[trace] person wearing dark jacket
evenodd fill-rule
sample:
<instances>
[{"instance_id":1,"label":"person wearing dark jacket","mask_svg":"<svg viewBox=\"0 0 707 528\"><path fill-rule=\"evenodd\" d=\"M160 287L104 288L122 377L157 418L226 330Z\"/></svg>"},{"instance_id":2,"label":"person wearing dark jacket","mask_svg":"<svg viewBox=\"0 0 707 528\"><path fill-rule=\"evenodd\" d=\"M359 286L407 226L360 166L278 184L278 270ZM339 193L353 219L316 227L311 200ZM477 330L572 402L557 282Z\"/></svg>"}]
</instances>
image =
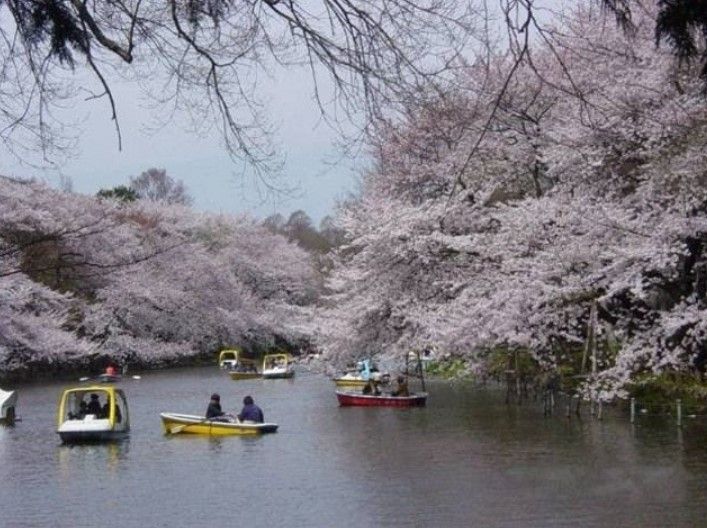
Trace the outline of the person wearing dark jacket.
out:
<instances>
[{"instance_id":1,"label":"person wearing dark jacket","mask_svg":"<svg viewBox=\"0 0 707 528\"><path fill-rule=\"evenodd\" d=\"M376 396L381 395L381 391L377 381L371 378L370 378L364 386L361 392L365 395L374 395Z\"/></svg>"},{"instance_id":2,"label":"person wearing dark jacket","mask_svg":"<svg viewBox=\"0 0 707 528\"><path fill-rule=\"evenodd\" d=\"M405 377L400 374L397 378L397 385L395 389L391 394L393 396L407 397L410 396L407 382Z\"/></svg>"},{"instance_id":3,"label":"person wearing dark jacket","mask_svg":"<svg viewBox=\"0 0 707 528\"><path fill-rule=\"evenodd\" d=\"M90 396L90 400L87 406L86 410L86 414L92 414L97 418L101 416L102 407L100 403L98 394L92 393Z\"/></svg>"},{"instance_id":4,"label":"person wearing dark jacket","mask_svg":"<svg viewBox=\"0 0 707 528\"><path fill-rule=\"evenodd\" d=\"M254 402L253 398L250 396L246 396L243 401L244 406L238 416L239 421L248 421L258 423L264 423L264 416L263 412Z\"/></svg>"},{"instance_id":5,"label":"person wearing dark jacket","mask_svg":"<svg viewBox=\"0 0 707 528\"><path fill-rule=\"evenodd\" d=\"M225 413L222 410L220 403L220 395L216 393L212 394L206 412L206 418L209 419L223 417Z\"/></svg>"}]
</instances>

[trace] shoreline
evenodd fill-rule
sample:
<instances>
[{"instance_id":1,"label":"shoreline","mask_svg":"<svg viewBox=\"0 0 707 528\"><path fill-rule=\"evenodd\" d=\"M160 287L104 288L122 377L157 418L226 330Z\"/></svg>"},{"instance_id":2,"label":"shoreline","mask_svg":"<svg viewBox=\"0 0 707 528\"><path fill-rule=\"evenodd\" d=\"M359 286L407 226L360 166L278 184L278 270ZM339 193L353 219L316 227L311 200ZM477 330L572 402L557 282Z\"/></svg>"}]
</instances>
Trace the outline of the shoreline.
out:
<instances>
[{"instance_id":1,"label":"shoreline","mask_svg":"<svg viewBox=\"0 0 707 528\"><path fill-rule=\"evenodd\" d=\"M0 371L0 383L3 387L28 385L52 379L58 381L76 381L85 376L94 377L104 372L108 363L116 364L118 373L127 376L138 373L177 368L184 368L215 365L217 354L195 354L194 356L166 359L155 359L151 361L137 359L132 361L122 363L103 356L98 356L87 361L80 361L49 364L45 362L39 362L22 368L9 371ZM122 372L126 366L127 370Z\"/></svg>"}]
</instances>

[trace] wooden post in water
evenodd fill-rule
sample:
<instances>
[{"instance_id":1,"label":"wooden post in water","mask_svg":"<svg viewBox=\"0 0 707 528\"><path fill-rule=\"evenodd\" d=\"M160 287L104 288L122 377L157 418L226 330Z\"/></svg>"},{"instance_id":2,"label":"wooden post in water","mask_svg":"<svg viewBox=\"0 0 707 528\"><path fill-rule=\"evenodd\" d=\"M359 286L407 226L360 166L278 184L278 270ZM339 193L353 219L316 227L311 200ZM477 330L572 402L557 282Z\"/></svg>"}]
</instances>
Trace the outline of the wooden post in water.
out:
<instances>
[{"instance_id":1,"label":"wooden post in water","mask_svg":"<svg viewBox=\"0 0 707 528\"><path fill-rule=\"evenodd\" d=\"M677 399L676 401L677 411L677 423L678 427L682 427L682 408L681 399Z\"/></svg>"},{"instance_id":2,"label":"wooden post in water","mask_svg":"<svg viewBox=\"0 0 707 528\"><path fill-rule=\"evenodd\" d=\"M515 352L515 373L516 391L517 403L520 404L521 402L521 385L519 365L518 349Z\"/></svg>"},{"instance_id":3,"label":"wooden post in water","mask_svg":"<svg viewBox=\"0 0 707 528\"><path fill-rule=\"evenodd\" d=\"M635 398L632 397L630 401L630 423L634 424L635 420Z\"/></svg>"},{"instance_id":4,"label":"wooden post in water","mask_svg":"<svg viewBox=\"0 0 707 528\"><path fill-rule=\"evenodd\" d=\"M421 387L423 392L427 392L426 391L424 376L423 367L419 351L417 351L417 362L419 374L421 382Z\"/></svg>"},{"instance_id":5,"label":"wooden post in water","mask_svg":"<svg viewBox=\"0 0 707 528\"><path fill-rule=\"evenodd\" d=\"M512 392L512 376L515 374L512 368L513 360L513 356L510 354L508 354L507 359L507 367L505 372L506 378L506 392L505 403L509 405Z\"/></svg>"},{"instance_id":6,"label":"wooden post in water","mask_svg":"<svg viewBox=\"0 0 707 528\"><path fill-rule=\"evenodd\" d=\"M597 339L596 341L598 315L597 314L597 303L595 300L591 305L589 317L589 324L587 340L587 348L591 353L591 379L596 381L597 369ZM590 412L591 416L595 416L595 409L597 405L597 401L592 394L590 397ZM577 411L579 415L579 403L578 405Z\"/></svg>"}]
</instances>

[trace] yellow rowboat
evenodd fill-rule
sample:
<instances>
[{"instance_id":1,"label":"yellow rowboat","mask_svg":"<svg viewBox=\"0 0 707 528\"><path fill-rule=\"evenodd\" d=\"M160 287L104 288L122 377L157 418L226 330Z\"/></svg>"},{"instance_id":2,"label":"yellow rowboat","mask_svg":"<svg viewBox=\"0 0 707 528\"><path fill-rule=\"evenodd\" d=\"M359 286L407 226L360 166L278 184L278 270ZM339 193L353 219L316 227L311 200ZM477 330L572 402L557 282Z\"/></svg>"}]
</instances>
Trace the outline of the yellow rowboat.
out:
<instances>
[{"instance_id":1,"label":"yellow rowboat","mask_svg":"<svg viewBox=\"0 0 707 528\"><path fill-rule=\"evenodd\" d=\"M195 434L216 436L237 435L256 435L266 433L273 433L277 431L278 425L273 423L265 423L241 422L237 420L231 422L227 422L207 419L201 416L171 413L159 413L162 421L163 428L166 434Z\"/></svg>"},{"instance_id":2,"label":"yellow rowboat","mask_svg":"<svg viewBox=\"0 0 707 528\"><path fill-rule=\"evenodd\" d=\"M344 388L363 388L370 379L382 384L387 384L390 380L390 375L387 373L381 373L371 359L366 359L357 362L348 369L344 374L332 379L336 386Z\"/></svg>"},{"instance_id":3,"label":"yellow rowboat","mask_svg":"<svg viewBox=\"0 0 707 528\"><path fill-rule=\"evenodd\" d=\"M378 383L385 385L390 382L390 375L387 373L382 374L376 370L372 372L359 373L351 372L346 373L338 377L332 379L337 387L348 388L362 388L365 386L369 379L373 379Z\"/></svg>"},{"instance_id":4,"label":"yellow rowboat","mask_svg":"<svg viewBox=\"0 0 707 528\"><path fill-rule=\"evenodd\" d=\"M352 375L344 375L333 380L337 387L362 388L368 381L360 376Z\"/></svg>"}]
</instances>

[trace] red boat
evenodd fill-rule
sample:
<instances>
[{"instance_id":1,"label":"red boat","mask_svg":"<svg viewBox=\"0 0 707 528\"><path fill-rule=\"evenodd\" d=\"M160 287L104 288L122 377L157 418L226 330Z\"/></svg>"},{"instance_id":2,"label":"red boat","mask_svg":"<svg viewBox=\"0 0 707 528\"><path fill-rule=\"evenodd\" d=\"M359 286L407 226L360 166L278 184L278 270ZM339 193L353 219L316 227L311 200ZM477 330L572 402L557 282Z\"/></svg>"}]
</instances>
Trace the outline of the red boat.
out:
<instances>
[{"instance_id":1,"label":"red boat","mask_svg":"<svg viewBox=\"0 0 707 528\"><path fill-rule=\"evenodd\" d=\"M420 407L425 406L427 397L426 392L412 394L409 396L393 396L389 394L376 395L336 391L336 395L339 402L340 406L374 406L397 407Z\"/></svg>"}]
</instances>

